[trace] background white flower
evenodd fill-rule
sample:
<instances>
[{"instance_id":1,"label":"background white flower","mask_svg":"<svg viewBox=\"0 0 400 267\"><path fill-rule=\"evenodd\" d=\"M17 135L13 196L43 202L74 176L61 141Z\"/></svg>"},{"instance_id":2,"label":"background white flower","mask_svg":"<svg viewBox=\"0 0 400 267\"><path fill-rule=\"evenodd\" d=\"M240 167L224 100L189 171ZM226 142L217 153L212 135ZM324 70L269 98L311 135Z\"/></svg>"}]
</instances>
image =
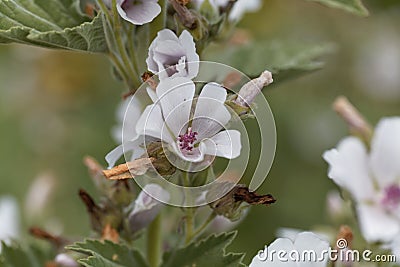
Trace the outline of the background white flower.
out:
<instances>
[{"instance_id":1,"label":"background white flower","mask_svg":"<svg viewBox=\"0 0 400 267\"><path fill-rule=\"evenodd\" d=\"M17 238L19 234L19 213L18 206L16 201L13 197L7 196L3 196L5 197L0 197L0 241L4 241L5 243L9 243L13 239ZM1 251L1 243L0 245L0 253Z\"/></svg>"},{"instance_id":2,"label":"background white flower","mask_svg":"<svg viewBox=\"0 0 400 267\"><path fill-rule=\"evenodd\" d=\"M294 236L293 239L285 238L278 238L265 249L254 257L249 267L273 267L277 266L292 267L326 267L328 260L327 256L321 261L316 260L311 261L303 260L301 257L304 251L313 251L318 259L323 255L323 251L327 251L329 248L329 243L321 238L317 235L311 232L301 232ZM286 252L286 256L281 256L287 260L285 261L280 260L277 255L281 250ZM296 251L295 255L292 255L293 257L289 257L289 255L292 251ZM294 260L292 259L298 255L300 255L299 260ZM273 251L277 253L270 253Z\"/></svg>"},{"instance_id":3,"label":"background white flower","mask_svg":"<svg viewBox=\"0 0 400 267\"><path fill-rule=\"evenodd\" d=\"M199 69L199 56L196 52L196 46L192 36L188 31L184 30L178 38L174 32L168 29L165 29L160 31L149 47L149 53L146 62L149 70L158 75L160 79L164 79L168 77L186 77L191 79L197 76Z\"/></svg>"},{"instance_id":4,"label":"background white flower","mask_svg":"<svg viewBox=\"0 0 400 267\"><path fill-rule=\"evenodd\" d=\"M262 2L261 0L238 0L234 5L230 13L229 18L232 21L237 21L241 19L246 12L253 12L258 10L261 8ZM209 0L210 3L216 11L217 13L219 9L221 7L226 7L229 2L229 0ZM194 2L198 9L204 2L204 0L194 0Z\"/></svg>"},{"instance_id":5,"label":"background white flower","mask_svg":"<svg viewBox=\"0 0 400 267\"><path fill-rule=\"evenodd\" d=\"M159 4L158 5L158 0L117 0L117 9L120 16L127 21L133 24L138 25L142 25L150 22L161 12L161 8Z\"/></svg>"},{"instance_id":6,"label":"background white flower","mask_svg":"<svg viewBox=\"0 0 400 267\"><path fill-rule=\"evenodd\" d=\"M355 137L348 137L342 140L337 147L324 153L323 157L330 164L330 169L328 175L338 185L349 192L354 200L361 230L365 239L369 242L388 242L392 241L394 237L400 234L400 166L399 162L400 156L400 117L383 118L377 126L371 144L370 152L362 141Z\"/></svg>"}]
</instances>

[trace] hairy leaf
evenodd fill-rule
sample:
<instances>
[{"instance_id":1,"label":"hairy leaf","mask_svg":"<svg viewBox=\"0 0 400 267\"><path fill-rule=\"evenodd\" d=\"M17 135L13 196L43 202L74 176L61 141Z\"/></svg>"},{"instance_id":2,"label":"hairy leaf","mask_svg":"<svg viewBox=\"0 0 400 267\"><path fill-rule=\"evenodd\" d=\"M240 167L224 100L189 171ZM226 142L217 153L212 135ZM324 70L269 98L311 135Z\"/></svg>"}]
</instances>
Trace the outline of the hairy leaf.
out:
<instances>
[{"instance_id":1,"label":"hairy leaf","mask_svg":"<svg viewBox=\"0 0 400 267\"><path fill-rule=\"evenodd\" d=\"M46 265L46 263L54 259L55 254L48 249L39 248L39 247L32 245L26 247L22 247L15 244L10 246L2 243L2 251L0 257L0 267L18 267L22 266L37 267L42 267Z\"/></svg>"},{"instance_id":2,"label":"hairy leaf","mask_svg":"<svg viewBox=\"0 0 400 267\"><path fill-rule=\"evenodd\" d=\"M39 46L43 47L92 52L105 52L107 48L104 35L102 17L99 15L92 20L80 11L79 0L8 0L6 1L0 1L0 43L19 43Z\"/></svg>"},{"instance_id":3,"label":"hairy leaf","mask_svg":"<svg viewBox=\"0 0 400 267\"><path fill-rule=\"evenodd\" d=\"M207 59L223 63L236 68L251 77L258 77L260 73L267 69L274 74L274 84L289 79L317 70L323 67L324 63L317 59L335 49L331 44L302 44L298 42L268 41L262 41L241 46L223 46L211 51L207 51L206 56Z\"/></svg>"},{"instance_id":4,"label":"hairy leaf","mask_svg":"<svg viewBox=\"0 0 400 267\"><path fill-rule=\"evenodd\" d=\"M363 4L361 0L307 0L309 1L318 2L325 5L329 7L341 9L359 16L366 16L370 14Z\"/></svg>"},{"instance_id":5,"label":"hairy leaf","mask_svg":"<svg viewBox=\"0 0 400 267\"><path fill-rule=\"evenodd\" d=\"M237 233L233 232L231 233L223 233L219 235L213 235L204 240L203 240L198 243L193 243L184 248L175 250L164 254L162 267L192 266L201 267L229 267L244 266L241 262L244 255L242 254L226 253L225 249L232 241Z\"/></svg>"},{"instance_id":6,"label":"hairy leaf","mask_svg":"<svg viewBox=\"0 0 400 267\"><path fill-rule=\"evenodd\" d=\"M139 251L129 248L124 245L114 243L110 241L87 240L84 242L79 242L67 247L67 249L82 253L89 257L79 260L81 264L87 267L144 267L148 266Z\"/></svg>"}]
</instances>

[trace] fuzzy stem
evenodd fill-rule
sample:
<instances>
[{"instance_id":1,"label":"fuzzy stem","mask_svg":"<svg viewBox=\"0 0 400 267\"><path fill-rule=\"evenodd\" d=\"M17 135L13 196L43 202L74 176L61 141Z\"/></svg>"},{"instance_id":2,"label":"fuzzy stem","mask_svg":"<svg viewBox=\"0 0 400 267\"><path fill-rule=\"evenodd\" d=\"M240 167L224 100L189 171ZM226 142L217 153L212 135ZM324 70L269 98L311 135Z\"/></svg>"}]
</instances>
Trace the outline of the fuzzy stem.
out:
<instances>
[{"instance_id":1,"label":"fuzzy stem","mask_svg":"<svg viewBox=\"0 0 400 267\"><path fill-rule=\"evenodd\" d=\"M156 37L158 32L163 29L166 28L167 14L167 0L160 0L159 3L159 4L161 7L161 14L154 19L150 24L150 39L152 40Z\"/></svg>"},{"instance_id":2,"label":"fuzzy stem","mask_svg":"<svg viewBox=\"0 0 400 267\"><path fill-rule=\"evenodd\" d=\"M131 63L122 38L123 26L120 20L119 15L117 9L117 2L116 0L112 0L112 12L114 20L115 39L117 44L118 51L124 65L127 70L127 72L131 77L131 79L133 79L137 80L139 76L133 67ZM130 86L130 87L138 85L137 82L133 82ZM133 90L136 88L129 88L129 90Z\"/></svg>"},{"instance_id":3,"label":"fuzzy stem","mask_svg":"<svg viewBox=\"0 0 400 267\"><path fill-rule=\"evenodd\" d=\"M190 243L193 237L194 227L194 208L190 207L188 207L184 209L186 214L185 215L185 243L186 245ZM185 187L189 187L190 185L189 173L187 172L183 172L183 182Z\"/></svg>"},{"instance_id":4,"label":"fuzzy stem","mask_svg":"<svg viewBox=\"0 0 400 267\"><path fill-rule=\"evenodd\" d=\"M161 212L156 218L150 225L147 232L147 256L148 262L150 267L157 267L159 266L161 261L162 245L162 219Z\"/></svg>"},{"instance_id":5,"label":"fuzzy stem","mask_svg":"<svg viewBox=\"0 0 400 267\"><path fill-rule=\"evenodd\" d=\"M193 233L191 238L193 239L195 238L203 232L215 218L218 215L214 212L212 212L208 217L203 223L203 224L196 229Z\"/></svg>"}]
</instances>

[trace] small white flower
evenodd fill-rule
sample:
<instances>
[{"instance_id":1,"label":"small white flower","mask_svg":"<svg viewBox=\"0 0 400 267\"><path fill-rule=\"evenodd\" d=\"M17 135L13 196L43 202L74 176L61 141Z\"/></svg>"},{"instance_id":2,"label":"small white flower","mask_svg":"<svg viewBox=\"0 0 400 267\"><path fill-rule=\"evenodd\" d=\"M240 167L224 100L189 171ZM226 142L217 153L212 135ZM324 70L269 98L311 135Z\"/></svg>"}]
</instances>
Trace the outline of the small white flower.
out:
<instances>
[{"instance_id":1,"label":"small white flower","mask_svg":"<svg viewBox=\"0 0 400 267\"><path fill-rule=\"evenodd\" d=\"M163 204L150 196L156 196L163 200L167 201L170 197L169 193L160 186L156 184L147 184L144 188L139 195L135 201L134 207L128 218L130 226L130 230L135 233L144 228L152 222L156 217L159 213Z\"/></svg>"},{"instance_id":2,"label":"small white flower","mask_svg":"<svg viewBox=\"0 0 400 267\"><path fill-rule=\"evenodd\" d=\"M329 243L321 238L317 235L311 232L300 232L293 239L285 238L278 238L266 248L258 253L253 259L249 267L273 267L277 266L294 267L327 267L328 256L323 252L329 250ZM310 251L314 254L310 258L302 256L307 254L303 251Z\"/></svg>"},{"instance_id":3,"label":"small white flower","mask_svg":"<svg viewBox=\"0 0 400 267\"><path fill-rule=\"evenodd\" d=\"M19 215L18 206L16 200L12 197L7 196L0 198L0 241L5 241L3 242L9 243L13 239L18 237L19 233ZM0 252L1 250L1 244L0 246Z\"/></svg>"},{"instance_id":4,"label":"small white flower","mask_svg":"<svg viewBox=\"0 0 400 267\"><path fill-rule=\"evenodd\" d=\"M224 104L227 96L226 90L217 84L213 83L206 84L203 88L193 107L193 100L195 93L195 84L189 78L178 77L161 81L156 90L157 98L156 103L147 107L140 118L136 128L137 132L163 141L182 159L189 162L199 162L203 161L205 155L217 156L232 159L239 156L241 148L240 132L236 130L229 130L221 131L230 120L232 116ZM192 107L194 112L192 116Z\"/></svg>"},{"instance_id":5,"label":"small white flower","mask_svg":"<svg viewBox=\"0 0 400 267\"><path fill-rule=\"evenodd\" d=\"M196 47L193 38L189 32L185 30L182 33L178 38L172 30L165 29L160 31L149 47L148 57L146 61L149 70L159 76L160 80L169 77L186 77L191 79L197 76L199 69L199 56L196 52Z\"/></svg>"},{"instance_id":6,"label":"small white flower","mask_svg":"<svg viewBox=\"0 0 400 267\"><path fill-rule=\"evenodd\" d=\"M79 267L80 265L70 256L64 253L63 253L56 255L55 261L57 264L57 266L64 267Z\"/></svg>"},{"instance_id":7,"label":"small white flower","mask_svg":"<svg viewBox=\"0 0 400 267\"><path fill-rule=\"evenodd\" d=\"M262 0L237 0L232 9L229 16L229 20L234 21L238 21L242 18L245 13L250 12L254 12L260 9L262 4ZM217 12L218 12L219 8L224 7L226 7L230 0L209 0L210 3ZM198 8L203 4L204 0L195 0L193 1Z\"/></svg>"},{"instance_id":8,"label":"small white flower","mask_svg":"<svg viewBox=\"0 0 400 267\"><path fill-rule=\"evenodd\" d=\"M144 153L143 145L145 137L155 141L159 140L163 141L167 148L173 152L186 162L199 163L206 161L205 156L208 155L222 157L230 159L236 158L240 155L241 147L240 132L236 130L226 130L222 131L223 127L230 121L231 115L227 108L224 104L227 96L226 90L217 84L213 83L206 84L198 97L194 102L195 90L195 85L193 81L187 78L179 77L162 80L157 87L155 92L148 88L149 95L155 104L148 105L140 116L136 123L135 136L132 140L121 145L109 153L106 157L110 167L122 156L124 152L133 151L132 158L137 157Z\"/></svg>"},{"instance_id":9,"label":"small white flower","mask_svg":"<svg viewBox=\"0 0 400 267\"><path fill-rule=\"evenodd\" d=\"M150 22L161 12L161 8L159 4L158 5L158 0L117 0L117 10L120 16L127 21L133 24L138 25L142 25Z\"/></svg>"},{"instance_id":10,"label":"small white flower","mask_svg":"<svg viewBox=\"0 0 400 267\"><path fill-rule=\"evenodd\" d=\"M361 230L365 239L369 242L375 242L379 241L387 243L392 241L394 237L400 235L400 166L399 162L400 156L400 117L382 119L377 126L371 144L370 152L361 140L355 137L348 137L342 140L336 148L325 152L323 156L330 166L328 176L338 185L350 193L354 201Z\"/></svg>"}]
</instances>

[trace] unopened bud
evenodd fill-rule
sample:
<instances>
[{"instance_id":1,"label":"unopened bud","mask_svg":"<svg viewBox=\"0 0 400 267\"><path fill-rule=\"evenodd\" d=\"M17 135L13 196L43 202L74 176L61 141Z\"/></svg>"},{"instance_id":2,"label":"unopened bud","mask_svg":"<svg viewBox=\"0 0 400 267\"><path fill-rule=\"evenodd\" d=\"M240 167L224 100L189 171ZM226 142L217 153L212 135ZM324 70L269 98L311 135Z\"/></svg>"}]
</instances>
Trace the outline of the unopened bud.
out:
<instances>
[{"instance_id":1,"label":"unopened bud","mask_svg":"<svg viewBox=\"0 0 400 267\"><path fill-rule=\"evenodd\" d=\"M156 196L160 199L167 200L169 199L169 193L160 186L156 184L147 184L144 188L135 201L134 207L128 218L131 232L136 233L142 229L148 226L156 217L159 213L163 205L163 204L151 196Z\"/></svg>"},{"instance_id":2,"label":"unopened bud","mask_svg":"<svg viewBox=\"0 0 400 267\"><path fill-rule=\"evenodd\" d=\"M360 137L364 141L369 145L372 135L373 131L371 126L369 124L357 109L350 103L346 97L340 95L335 101L333 105L333 109L337 112L348 125L350 132L355 135Z\"/></svg>"},{"instance_id":3,"label":"unopened bud","mask_svg":"<svg viewBox=\"0 0 400 267\"><path fill-rule=\"evenodd\" d=\"M253 102L256 96L260 93L263 88L267 86L273 82L272 73L268 71L264 71L259 77L254 79L247 83L241 88L235 101L235 103L241 106L246 107L250 106Z\"/></svg>"},{"instance_id":4,"label":"unopened bud","mask_svg":"<svg viewBox=\"0 0 400 267\"><path fill-rule=\"evenodd\" d=\"M60 253L62 254L58 254L55 259L55 264L56 262L57 266L64 267L79 267L80 265L70 256L64 253Z\"/></svg>"}]
</instances>

